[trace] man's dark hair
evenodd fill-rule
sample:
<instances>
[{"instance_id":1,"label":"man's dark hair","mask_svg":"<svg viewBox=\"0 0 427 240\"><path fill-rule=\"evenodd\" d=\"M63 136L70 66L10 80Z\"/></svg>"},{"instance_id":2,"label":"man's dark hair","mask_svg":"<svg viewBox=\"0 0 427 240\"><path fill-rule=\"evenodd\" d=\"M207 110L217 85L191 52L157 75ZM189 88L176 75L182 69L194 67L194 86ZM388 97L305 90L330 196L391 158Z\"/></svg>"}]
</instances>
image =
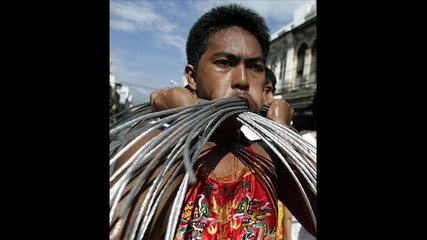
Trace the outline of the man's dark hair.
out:
<instances>
[{"instance_id":1,"label":"man's dark hair","mask_svg":"<svg viewBox=\"0 0 427 240\"><path fill-rule=\"evenodd\" d=\"M232 4L228 5L224 5L213 8L200 17L190 30L186 45L187 63L193 65L197 73L198 64L201 57L207 49L208 40L211 36L219 31L235 26L245 29L255 36L261 46L264 62L267 58L270 47L270 36L268 32L269 30L263 18L257 13L251 9L242 6L238 4Z\"/></svg>"}]
</instances>

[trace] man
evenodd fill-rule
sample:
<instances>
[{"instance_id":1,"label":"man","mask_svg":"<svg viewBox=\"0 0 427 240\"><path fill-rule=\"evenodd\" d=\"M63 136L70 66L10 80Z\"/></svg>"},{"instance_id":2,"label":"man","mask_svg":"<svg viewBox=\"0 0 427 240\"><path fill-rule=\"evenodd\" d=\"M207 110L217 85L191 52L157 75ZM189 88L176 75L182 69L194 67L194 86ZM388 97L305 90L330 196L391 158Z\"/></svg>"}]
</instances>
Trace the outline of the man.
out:
<instances>
[{"instance_id":1,"label":"man","mask_svg":"<svg viewBox=\"0 0 427 240\"><path fill-rule=\"evenodd\" d=\"M262 94L262 101L264 105L268 107L272 103L276 101L274 98L275 89L276 81L277 81L275 76L271 69L265 67L265 77L266 77ZM286 114L283 116L284 118L282 122L283 125L291 127L290 123L291 123L293 117L293 113L294 111L290 104L285 101L280 100L283 104L284 109L282 109ZM255 133L245 126L242 126L241 130L249 140L253 141L260 140L259 135L258 137Z\"/></svg>"},{"instance_id":2,"label":"man","mask_svg":"<svg viewBox=\"0 0 427 240\"><path fill-rule=\"evenodd\" d=\"M278 203L277 234L277 240L291 240L291 233L292 215L289 211L279 199ZM263 92L263 102L268 105L268 103L274 100L274 96L276 89L276 83L277 81L274 73L271 69L266 67L265 70L266 79ZM286 122L291 123L293 114L293 110L289 105L291 114L288 115L289 119L286 120Z\"/></svg>"},{"instance_id":3,"label":"man","mask_svg":"<svg viewBox=\"0 0 427 240\"><path fill-rule=\"evenodd\" d=\"M197 182L187 188L181 216L175 228L175 239L274 239L276 234L277 212L277 199L283 200L295 216L315 235L314 223L303 203L303 199L293 194L296 190L289 173L279 162L278 158L264 145L250 142L240 131L241 123L227 119L215 132L204 146L195 166ZM187 42L187 59L188 63L184 68L189 88L168 88L153 92L150 97L152 110L157 111L198 104L198 98L209 100L228 98L239 98L245 100L250 112L259 113L263 105L262 95L265 79L265 63L269 50L269 34L264 19L252 10L234 4L214 8L202 16L191 28ZM185 172L181 171L179 176L171 184L164 198L160 199L152 220L147 229L144 239L161 239L167 227L167 220L173 204L171 200L175 195L184 177ZM110 239L123 239L126 227L137 218L139 213L131 209L122 217L114 213L110 233ZM289 124L288 119L290 108L284 100L268 100L269 110L266 115L268 119L285 125ZM134 146L116 164L116 168L124 165L130 156L137 151L139 146ZM148 187L142 186L134 204L142 204ZM246 151L251 161L243 161L235 150ZM140 146L157 135L159 131L148 134ZM315 195L309 194L309 202L315 207ZM253 171L257 167L262 170Z\"/></svg>"},{"instance_id":4,"label":"man","mask_svg":"<svg viewBox=\"0 0 427 240\"><path fill-rule=\"evenodd\" d=\"M265 70L266 79L263 92L263 102L266 102L270 100L274 99L274 95L276 90L276 83L277 81L275 76L272 70L271 69L266 67Z\"/></svg>"},{"instance_id":5,"label":"man","mask_svg":"<svg viewBox=\"0 0 427 240\"><path fill-rule=\"evenodd\" d=\"M278 215L277 238L279 240L314 240L315 238L306 231L290 212L283 204L279 199L278 206ZM263 94L263 101L267 102L274 99L274 95L276 90L276 84L277 80L272 70L268 68L265 68L266 79ZM301 132L303 138L307 140L315 146L316 146L315 141L311 141ZM288 115L290 119L287 120L288 123L292 121L291 117L293 116L293 109L291 109L292 114Z\"/></svg>"}]
</instances>

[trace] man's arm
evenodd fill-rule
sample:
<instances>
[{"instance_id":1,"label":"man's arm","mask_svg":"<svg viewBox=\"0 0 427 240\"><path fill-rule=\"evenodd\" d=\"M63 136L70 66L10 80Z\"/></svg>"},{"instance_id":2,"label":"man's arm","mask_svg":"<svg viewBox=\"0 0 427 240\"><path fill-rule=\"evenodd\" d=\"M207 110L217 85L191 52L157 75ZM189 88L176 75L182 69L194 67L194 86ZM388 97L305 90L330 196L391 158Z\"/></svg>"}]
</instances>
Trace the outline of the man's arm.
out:
<instances>
[{"instance_id":1,"label":"man's arm","mask_svg":"<svg viewBox=\"0 0 427 240\"><path fill-rule=\"evenodd\" d=\"M185 106L193 105L198 103L196 97L187 88L181 87L174 87L172 88L166 88L160 89L155 91L150 94L150 99L151 111L155 112L175 108ZM136 153L136 151L146 144L149 141L156 136L162 131L159 130L155 130L139 141L120 157L116 162L114 168L114 172L130 159L129 158ZM138 136L135 136L128 141L129 143Z\"/></svg>"},{"instance_id":2,"label":"man's arm","mask_svg":"<svg viewBox=\"0 0 427 240\"><path fill-rule=\"evenodd\" d=\"M265 102L264 105L268 106L269 108L266 114L266 118L281 124L287 127L289 127L292 120L293 120L294 110L288 102L282 99L272 99Z\"/></svg>"},{"instance_id":3,"label":"man's arm","mask_svg":"<svg viewBox=\"0 0 427 240\"><path fill-rule=\"evenodd\" d=\"M171 88L166 88L154 91L150 96L151 108L153 112L158 111L170 109L180 107L193 105L198 103L197 97L187 88L183 87L175 87Z\"/></svg>"},{"instance_id":4,"label":"man's arm","mask_svg":"<svg viewBox=\"0 0 427 240\"><path fill-rule=\"evenodd\" d=\"M279 199L283 201L284 204L289 210L296 219L300 222L302 226L314 236L316 236L316 229L307 205L304 200L303 196L300 190L291 174L285 167L283 164L279 164L277 169L280 174L278 174L278 183L279 187L278 192ZM294 173L300 181L303 188L307 196L314 213L316 219L317 217L317 213L316 194L309 188L308 184L301 175L298 171L293 171Z\"/></svg>"},{"instance_id":5,"label":"man's arm","mask_svg":"<svg viewBox=\"0 0 427 240\"><path fill-rule=\"evenodd\" d=\"M120 199L117 211L115 211L110 229L110 239L123 239L126 231L135 221L138 214L138 209L142 204L151 185L156 177L160 172L162 164L155 164L152 170L152 174L149 174L145 182L139 189L127 213L120 219L118 214L124 206L128 199L129 193L138 181L138 177L132 177L125 188L124 193ZM144 237L146 239L160 239L166 228L168 218L164 216L169 216L171 207L173 203L176 193L184 177L185 171L182 169L177 177L169 187L165 196L161 199L156 211ZM152 111L158 111L195 104L197 103L197 98L192 95L187 88L166 88L153 92L150 96ZM142 147L156 136L162 132L156 129L139 141L121 156L117 161L114 167L115 172L122 166L127 163L134 154ZM170 169L164 177L164 179L169 179L178 165L178 160ZM136 174L140 174L145 169L147 165L153 158L144 163L140 168ZM126 171L125 171L109 183L111 189L118 180ZM128 141L128 144L137 137L137 135ZM165 186L166 181L162 182L161 189Z\"/></svg>"},{"instance_id":6,"label":"man's arm","mask_svg":"<svg viewBox=\"0 0 427 240\"><path fill-rule=\"evenodd\" d=\"M300 190L291 174L283 164L277 164L278 187L279 185L278 194L279 198L300 223L313 235L316 236L316 230L309 211ZM273 99L266 102L269 107L266 117L267 118L288 127L293 118L294 111L288 102L282 99ZM316 216L317 212L316 201L316 194L309 188L309 184L298 171L294 170L294 172L300 181L308 197L310 203ZM260 144L265 146L266 152L267 150L272 157L277 156L265 144ZM276 161L280 161L278 158Z\"/></svg>"}]
</instances>

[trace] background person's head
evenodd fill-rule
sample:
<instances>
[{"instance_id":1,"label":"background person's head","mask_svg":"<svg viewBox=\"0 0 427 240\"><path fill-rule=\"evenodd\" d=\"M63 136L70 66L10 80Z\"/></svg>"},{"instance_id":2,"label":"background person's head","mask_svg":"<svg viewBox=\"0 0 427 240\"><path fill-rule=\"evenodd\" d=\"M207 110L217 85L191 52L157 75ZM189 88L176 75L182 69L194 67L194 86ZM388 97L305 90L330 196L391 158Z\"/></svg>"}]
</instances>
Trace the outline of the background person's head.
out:
<instances>
[{"instance_id":1,"label":"background person's head","mask_svg":"<svg viewBox=\"0 0 427 240\"><path fill-rule=\"evenodd\" d=\"M215 99L229 97L240 97L248 100L250 111L258 112L262 106L262 93L264 85L265 77L264 69L270 46L268 28L264 20L259 14L252 10L236 4L231 4L214 8L202 16L194 25L191 29L188 37L186 47L188 64L185 69L186 78L190 88L196 91L198 97L210 100Z\"/></svg>"},{"instance_id":2,"label":"background person's head","mask_svg":"<svg viewBox=\"0 0 427 240\"><path fill-rule=\"evenodd\" d=\"M275 89L276 83L276 79L275 75L272 70L266 67L265 70L266 79L265 82L263 94L263 102L265 103L267 100L274 99L274 95L276 88Z\"/></svg>"}]
</instances>

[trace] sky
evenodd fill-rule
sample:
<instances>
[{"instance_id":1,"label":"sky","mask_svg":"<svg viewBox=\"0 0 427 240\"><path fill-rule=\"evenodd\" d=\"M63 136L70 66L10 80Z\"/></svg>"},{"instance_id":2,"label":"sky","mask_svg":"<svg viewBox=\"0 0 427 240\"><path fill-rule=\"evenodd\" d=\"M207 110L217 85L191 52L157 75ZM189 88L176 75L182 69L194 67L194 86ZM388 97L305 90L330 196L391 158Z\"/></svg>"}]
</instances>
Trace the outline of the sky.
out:
<instances>
[{"instance_id":1,"label":"sky","mask_svg":"<svg viewBox=\"0 0 427 240\"><path fill-rule=\"evenodd\" d=\"M294 11L303 4L317 1L295 0L253 0L239 1L217 0L122 0L110 0L110 59L112 63L112 73L122 84L130 87L134 105L149 101L149 94L156 89L176 86L183 86L183 74L186 63L185 47L188 34L192 26L202 14L215 6L231 2L238 3L256 10L265 19L272 35L293 21Z\"/></svg>"}]
</instances>

